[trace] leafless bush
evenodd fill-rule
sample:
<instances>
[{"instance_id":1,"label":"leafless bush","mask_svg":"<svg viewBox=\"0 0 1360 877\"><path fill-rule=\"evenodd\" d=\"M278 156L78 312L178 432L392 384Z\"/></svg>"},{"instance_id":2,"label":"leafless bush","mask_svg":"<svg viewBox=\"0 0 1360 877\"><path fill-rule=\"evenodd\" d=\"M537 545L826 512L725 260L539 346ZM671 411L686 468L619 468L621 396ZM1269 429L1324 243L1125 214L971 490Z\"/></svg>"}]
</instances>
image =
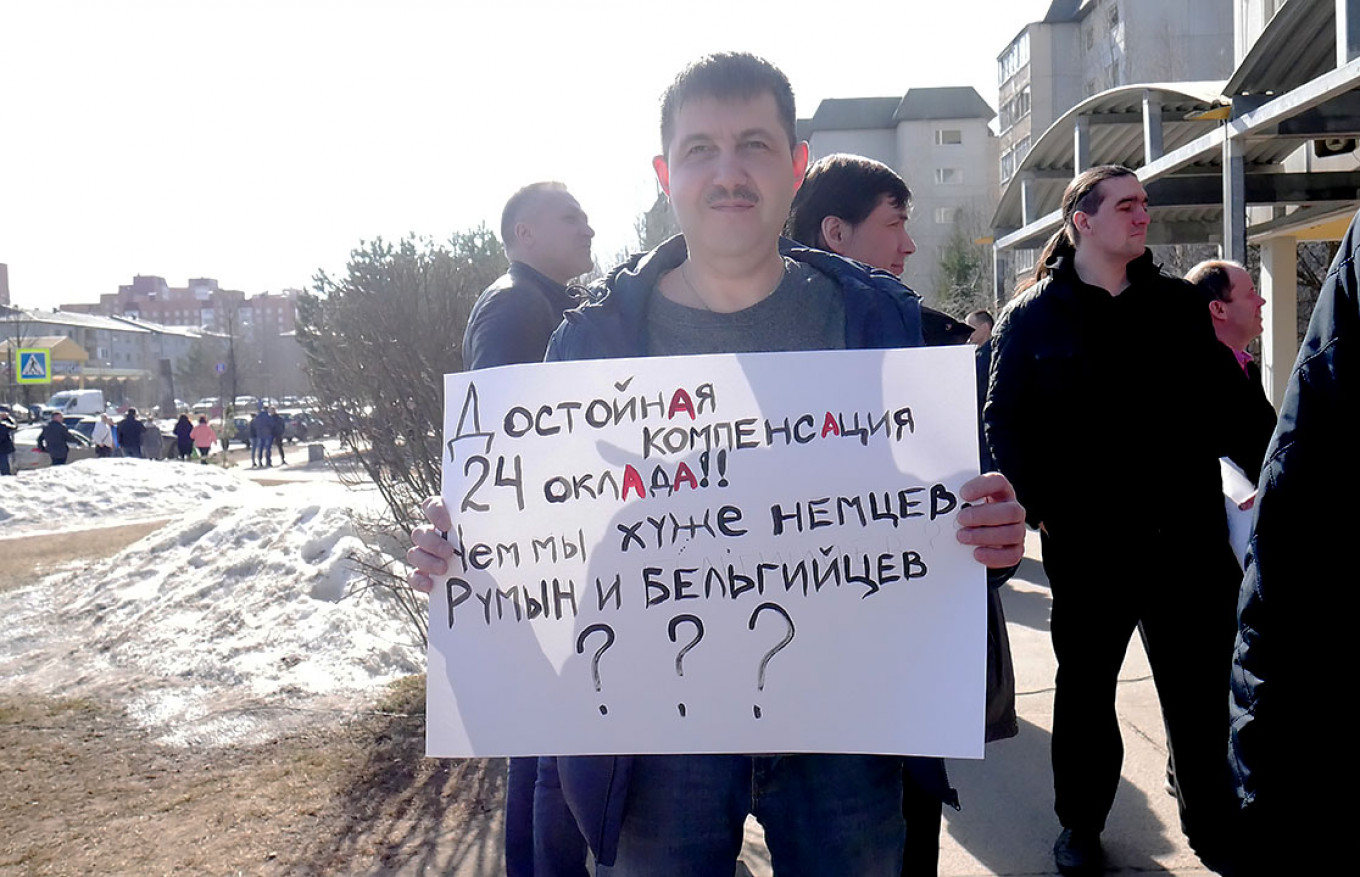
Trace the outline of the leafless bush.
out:
<instances>
[{"instance_id":1,"label":"leafless bush","mask_svg":"<svg viewBox=\"0 0 1360 877\"><path fill-rule=\"evenodd\" d=\"M422 498L439 493L444 374L462 370L462 338L471 308L480 292L506 269L506 259L495 236L484 227L455 235L445 244L408 236L395 245L380 239L365 243L352 252L344 277L316 276L314 290L299 297L297 336L306 353L313 386L342 443L358 463L350 477L377 486L388 510L382 520L355 520L368 539L394 548L403 544L410 529L423 521L418 508ZM408 590L401 565L356 561L371 585L391 590L424 639L427 633L423 600Z\"/></svg>"}]
</instances>

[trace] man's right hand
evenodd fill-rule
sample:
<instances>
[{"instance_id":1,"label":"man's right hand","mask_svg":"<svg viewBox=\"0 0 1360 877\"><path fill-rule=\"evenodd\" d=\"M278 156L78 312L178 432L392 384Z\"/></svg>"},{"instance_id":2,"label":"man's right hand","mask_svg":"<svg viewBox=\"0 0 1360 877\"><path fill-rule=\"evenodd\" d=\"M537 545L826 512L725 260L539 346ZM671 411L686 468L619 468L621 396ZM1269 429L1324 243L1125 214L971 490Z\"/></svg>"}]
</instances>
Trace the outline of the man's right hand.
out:
<instances>
[{"instance_id":1,"label":"man's right hand","mask_svg":"<svg viewBox=\"0 0 1360 877\"><path fill-rule=\"evenodd\" d=\"M406 557L407 563L415 568L407 577L408 585L419 592L428 593L434 588L436 578L448 575L455 548L445 539L445 534L452 529L452 521L441 496L431 496L422 501L421 510L430 524L415 528L411 533L412 548L408 550Z\"/></svg>"}]
</instances>

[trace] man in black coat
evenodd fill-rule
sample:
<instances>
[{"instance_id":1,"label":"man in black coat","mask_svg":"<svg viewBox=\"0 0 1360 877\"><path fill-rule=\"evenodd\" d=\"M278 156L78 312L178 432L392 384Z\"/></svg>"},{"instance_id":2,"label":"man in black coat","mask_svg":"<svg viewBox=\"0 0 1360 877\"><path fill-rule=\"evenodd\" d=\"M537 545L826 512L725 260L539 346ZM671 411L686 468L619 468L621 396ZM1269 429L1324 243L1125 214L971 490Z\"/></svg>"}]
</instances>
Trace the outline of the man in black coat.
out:
<instances>
[{"instance_id":1,"label":"man in black coat","mask_svg":"<svg viewBox=\"0 0 1360 877\"><path fill-rule=\"evenodd\" d=\"M0 476L14 475L12 467L12 459L15 449L13 438L13 433L17 426L16 422L12 420L7 410L0 410Z\"/></svg>"},{"instance_id":2,"label":"man in black coat","mask_svg":"<svg viewBox=\"0 0 1360 877\"><path fill-rule=\"evenodd\" d=\"M280 458L281 465L286 465L286 459L284 451L284 438L286 422L284 418L279 415L275 407L271 406L267 414L272 444L277 447Z\"/></svg>"},{"instance_id":3,"label":"man in black coat","mask_svg":"<svg viewBox=\"0 0 1360 877\"><path fill-rule=\"evenodd\" d=\"M1051 633L1058 663L1052 732L1055 808L1063 829L1053 850L1061 874L1099 874L1103 857L1100 836L1119 784L1123 750L1115 704L1119 670L1135 627L1141 631L1159 695L1173 759L1182 826L1192 847L1210 867L1222 867L1231 856L1234 806L1222 738L1228 716L1222 690L1232 658L1233 613L1240 572L1229 545L1218 457L1243 458L1247 437L1232 429L1234 360L1214 334L1203 301L1187 283L1160 272L1147 249L1148 197L1134 172L1114 165L1086 170L1069 184L1062 201L1063 225L1041 257L1034 281L1009 304L996 326L985 420L986 437L1001 471L1011 479L1031 525L1039 529L1052 596ZM1125 499L1112 515L1093 516L1099 497L1113 492Z\"/></svg>"},{"instance_id":4,"label":"man in black coat","mask_svg":"<svg viewBox=\"0 0 1360 877\"><path fill-rule=\"evenodd\" d=\"M1353 868L1353 808L1332 798L1349 787L1343 773L1350 720L1343 720L1349 674L1355 655L1354 634L1357 605L1351 544L1356 527L1344 486L1356 455L1355 414L1360 408L1360 376L1355 372L1356 347L1360 340L1360 232L1354 219L1320 292L1281 404L1279 422L1265 457L1255 509L1255 528L1240 596L1237 639L1231 681L1230 756L1245 822L1240 837L1245 874L1333 874Z\"/></svg>"},{"instance_id":5,"label":"man in black coat","mask_svg":"<svg viewBox=\"0 0 1360 877\"><path fill-rule=\"evenodd\" d=\"M1207 303L1216 338L1233 353L1240 367L1231 377L1242 385L1232 391L1247 404L1238 414L1232 427L1248 433L1263 455L1276 421L1276 413L1265 394L1260 368L1246 349L1263 331L1262 308L1265 302L1244 266L1228 260L1211 260L1199 263L1187 273L1186 280L1194 284ZM1251 459L1244 461L1243 470L1250 481L1255 482L1260 474L1261 456L1253 454Z\"/></svg>"},{"instance_id":6,"label":"man in black coat","mask_svg":"<svg viewBox=\"0 0 1360 877\"><path fill-rule=\"evenodd\" d=\"M72 435L64 423L64 416L59 412L55 412L50 422L43 427L39 436L37 444L38 449L49 455L52 466L64 465L67 461L69 454L69 447L68 443L73 441Z\"/></svg>"},{"instance_id":7,"label":"man in black coat","mask_svg":"<svg viewBox=\"0 0 1360 877\"><path fill-rule=\"evenodd\" d=\"M579 303L567 286L571 280L592 270L591 243L594 234L580 205L560 182L539 182L522 187L506 202L501 219L501 235L510 263L508 271L481 294L472 310L463 340L463 366L468 371L515 363L542 362L549 339L565 312ZM580 864L580 875L585 873L586 845L558 793L555 800L543 800L544 792L535 793L538 758L511 758L507 782L506 859L508 877L532 877L536 816L540 841L547 847L541 856L563 868Z\"/></svg>"},{"instance_id":8,"label":"man in black coat","mask_svg":"<svg viewBox=\"0 0 1360 877\"><path fill-rule=\"evenodd\" d=\"M592 270L591 243L594 233L581 206L560 182L538 182L521 188L508 201L502 213L501 235L510 263L509 270L480 295L472 310L463 340L464 370L542 361L549 337L561 321L563 313L579 303L567 286L571 280Z\"/></svg>"},{"instance_id":9,"label":"man in black coat","mask_svg":"<svg viewBox=\"0 0 1360 877\"><path fill-rule=\"evenodd\" d=\"M141 448L143 433L145 428L138 418L136 408L128 408L124 418L118 425L118 442L125 455L137 458L143 457Z\"/></svg>"}]
</instances>

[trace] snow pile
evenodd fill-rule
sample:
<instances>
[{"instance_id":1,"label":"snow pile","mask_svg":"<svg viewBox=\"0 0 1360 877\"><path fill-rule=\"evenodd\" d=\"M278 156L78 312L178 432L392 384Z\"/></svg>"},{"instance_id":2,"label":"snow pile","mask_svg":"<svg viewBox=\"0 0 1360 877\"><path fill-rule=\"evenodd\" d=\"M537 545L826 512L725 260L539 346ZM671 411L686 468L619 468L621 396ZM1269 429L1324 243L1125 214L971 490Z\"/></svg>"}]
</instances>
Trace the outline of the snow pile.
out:
<instances>
[{"instance_id":1,"label":"snow pile","mask_svg":"<svg viewBox=\"0 0 1360 877\"><path fill-rule=\"evenodd\" d=\"M391 560L366 546L354 531L349 509L366 498L331 484L223 491L208 508L182 517L105 561L50 577L38 585L0 596L0 612L11 622L9 644L0 646L0 675L41 691L71 695L94 692L120 697L134 716L175 743L216 743L258 738L278 724L279 706L291 710L354 704L338 695L373 690L393 679L424 670L424 653L410 624L387 593L363 589L364 580L351 555L376 563Z\"/></svg>"},{"instance_id":2,"label":"snow pile","mask_svg":"<svg viewBox=\"0 0 1360 877\"><path fill-rule=\"evenodd\" d=\"M65 466L26 471L17 476L0 479L0 537L73 530L175 516L243 489L254 490L258 487L238 473L218 467L127 458L87 459Z\"/></svg>"}]
</instances>

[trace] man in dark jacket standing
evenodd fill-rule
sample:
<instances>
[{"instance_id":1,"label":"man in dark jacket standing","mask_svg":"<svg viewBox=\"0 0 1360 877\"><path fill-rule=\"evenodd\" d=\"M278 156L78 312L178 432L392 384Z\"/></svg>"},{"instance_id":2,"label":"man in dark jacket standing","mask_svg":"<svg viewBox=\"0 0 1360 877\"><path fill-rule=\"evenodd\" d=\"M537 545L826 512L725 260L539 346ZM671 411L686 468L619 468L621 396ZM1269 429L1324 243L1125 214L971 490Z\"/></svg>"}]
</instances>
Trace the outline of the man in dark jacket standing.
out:
<instances>
[{"instance_id":1,"label":"man in dark jacket standing","mask_svg":"<svg viewBox=\"0 0 1360 877\"><path fill-rule=\"evenodd\" d=\"M0 476L8 476L13 474L12 463L12 458L15 452L15 447L13 439L13 434L18 425L12 420L7 410L0 410Z\"/></svg>"},{"instance_id":2,"label":"man in dark jacket standing","mask_svg":"<svg viewBox=\"0 0 1360 877\"><path fill-rule=\"evenodd\" d=\"M69 454L68 442L73 441L69 429L63 424L64 416L59 412L54 412L51 421L44 426L40 433L37 444L38 449L48 454L50 458L52 466L64 465L67 461Z\"/></svg>"},{"instance_id":3,"label":"man in dark jacket standing","mask_svg":"<svg viewBox=\"0 0 1360 877\"><path fill-rule=\"evenodd\" d=\"M119 445L127 456L138 458L142 457L141 447L144 427L137 416L136 408L130 408L126 411L124 419L118 424L118 441Z\"/></svg>"},{"instance_id":4,"label":"man in dark jacket standing","mask_svg":"<svg viewBox=\"0 0 1360 877\"><path fill-rule=\"evenodd\" d=\"M1240 367L1231 377L1243 385L1234 389L1234 394L1248 405L1234 421L1233 428L1248 432L1263 454L1276 422L1276 413L1265 394L1260 368L1246 349L1263 331L1262 307L1266 301L1259 294L1245 266L1226 260L1210 260L1198 264L1187 273L1186 280L1195 285L1208 307L1215 335L1233 354ZM1253 483L1258 479L1262 459L1258 456L1245 461L1244 472Z\"/></svg>"},{"instance_id":5,"label":"man in dark jacket standing","mask_svg":"<svg viewBox=\"0 0 1360 877\"><path fill-rule=\"evenodd\" d=\"M281 465L286 465L286 459L284 451L284 438L286 426L286 420L278 414L276 407L270 406L267 417L270 430L270 439L272 446L277 447Z\"/></svg>"},{"instance_id":6,"label":"man in dark jacket standing","mask_svg":"<svg viewBox=\"0 0 1360 877\"><path fill-rule=\"evenodd\" d=\"M610 272L601 299L569 312L548 346L547 361L677 354L909 347L921 345L920 301L895 279L836 256L805 248L780 249L780 233L807 164L807 144L796 140L793 93L784 74L763 60L744 54L709 55L684 70L662 98L662 154L652 162L684 234ZM898 877L903 845L901 762L898 758L863 755L784 755L582 756L556 759L563 791L597 858L597 875L731 874L739 853L745 816L757 810L774 856L789 873ZM1023 512L1004 477L993 474L968 481L960 497L974 504L960 512L958 537L989 568L1016 564L1023 551ZM435 532L453 524L444 505L433 499L424 506L434 525L413 532L411 585L428 590L432 575L446 575L453 548Z\"/></svg>"},{"instance_id":7,"label":"man in dark jacket standing","mask_svg":"<svg viewBox=\"0 0 1360 877\"><path fill-rule=\"evenodd\" d=\"M510 263L509 270L480 295L472 310L463 340L463 367L467 371L517 363L541 362L550 337L567 310L579 303L566 284L592 269L591 242L594 234L580 205L560 182L539 182L523 186L508 199L501 216L501 236ZM552 795L551 787L535 796L538 758L511 758L507 781L506 822L506 860L508 877L533 877L535 833L545 849L543 856L555 862L558 874L585 874L585 842L557 794L555 802L543 798ZM544 771L552 771L552 763L544 763Z\"/></svg>"},{"instance_id":8,"label":"man in dark jacket standing","mask_svg":"<svg viewBox=\"0 0 1360 877\"><path fill-rule=\"evenodd\" d=\"M524 187L510 197L502 213L501 235L510 263L509 270L480 295L472 310L463 340L463 367L465 371L509 364L541 361L549 338L560 322L563 312L579 303L566 284L592 269L591 242L594 234L581 207L560 182L538 182Z\"/></svg>"},{"instance_id":9,"label":"man in dark jacket standing","mask_svg":"<svg viewBox=\"0 0 1360 877\"><path fill-rule=\"evenodd\" d=\"M1356 347L1360 340L1360 230L1353 219L1318 297L1281 405L1279 422L1266 455L1255 508L1255 530L1240 596L1232 682L1231 760L1244 818L1240 840L1244 873L1256 875L1343 873L1353 866L1353 808L1331 798L1348 783L1314 757L1329 731L1345 733L1348 723L1338 721L1348 697L1345 682L1355 657L1354 630L1358 610L1350 548L1355 535L1355 516L1337 490L1356 455L1355 414L1360 408L1360 376L1355 371Z\"/></svg>"},{"instance_id":10,"label":"man in dark jacket standing","mask_svg":"<svg viewBox=\"0 0 1360 877\"><path fill-rule=\"evenodd\" d=\"M887 165L861 156L836 154L820 159L811 165L793 203L787 227L788 236L808 246L827 250L899 276L915 247L906 227L912 195L904 180ZM908 826L902 877L937 874L942 802L958 806L957 795L949 788L941 759L905 758L903 812ZM989 570L986 741L1010 738L1018 733L1014 693L1014 673L999 590L1014 570ZM958 330L952 339L935 342L942 345L961 343L969 339ZM981 472L994 470L983 443ZM987 374L980 365L979 394L985 394ZM950 318L937 311L937 326ZM980 428L982 396L977 401ZM991 316L986 325L990 336Z\"/></svg>"},{"instance_id":11,"label":"man in dark jacket standing","mask_svg":"<svg viewBox=\"0 0 1360 877\"><path fill-rule=\"evenodd\" d=\"M1230 852L1228 825L1233 811L1223 744L1223 686L1231 660L1232 614L1239 572L1229 546L1217 458L1241 455L1241 435L1229 427L1236 401L1223 376L1237 366L1214 336L1203 301L1187 283L1160 272L1146 249L1147 196L1135 173L1123 167L1104 166L1085 171L1070 183L1062 201L1064 224L1045 250L1034 282L1010 303L995 329L991 384L985 411L986 436L1001 471L1010 477L1042 539L1044 563L1052 588L1051 636L1058 663L1052 733L1055 808L1063 829L1053 851L1061 874L1100 873L1103 856L1099 839L1118 786L1123 752L1115 706L1118 673L1135 626L1141 630L1158 691L1173 757L1182 826L1192 847L1213 868L1225 863ZM1092 517L1092 503L1103 490L1128 498L1108 516Z\"/></svg>"}]
</instances>

